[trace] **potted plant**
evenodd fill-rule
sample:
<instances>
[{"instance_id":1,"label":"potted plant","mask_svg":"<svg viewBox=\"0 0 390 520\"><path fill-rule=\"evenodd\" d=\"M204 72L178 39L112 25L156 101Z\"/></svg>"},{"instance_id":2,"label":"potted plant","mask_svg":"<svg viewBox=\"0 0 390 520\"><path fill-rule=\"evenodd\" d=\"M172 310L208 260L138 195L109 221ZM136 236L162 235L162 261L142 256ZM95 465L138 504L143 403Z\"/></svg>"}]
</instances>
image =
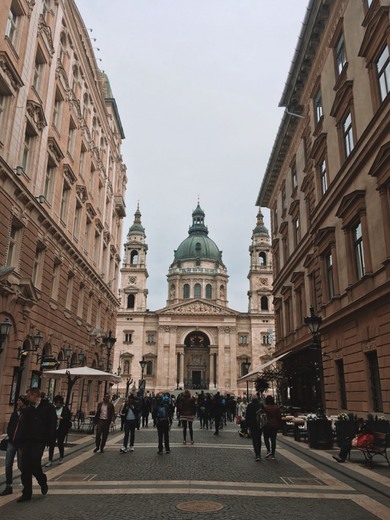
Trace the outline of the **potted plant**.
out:
<instances>
[{"instance_id":1,"label":"potted plant","mask_svg":"<svg viewBox=\"0 0 390 520\"><path fill-rule=\"evenodd\" d=\"M347 438L353 438L356 434L358 426L357 419L353 413L344 413L339 414L335 423L337 444L339 447L344 446Z\"/></svg>"},{"instance_id":2,"label":"potted plant","mask_svg":"<svg viewBox=\"0 0 390 520\"><path fill-rule=\"evenodd\" d=\"M332 426L332 422L325 417L321 417L316 414L308 414L306 418L307 422L308 439L310 448L317 449L331 449L333 445Z\"/></svg>"}]
</instances>

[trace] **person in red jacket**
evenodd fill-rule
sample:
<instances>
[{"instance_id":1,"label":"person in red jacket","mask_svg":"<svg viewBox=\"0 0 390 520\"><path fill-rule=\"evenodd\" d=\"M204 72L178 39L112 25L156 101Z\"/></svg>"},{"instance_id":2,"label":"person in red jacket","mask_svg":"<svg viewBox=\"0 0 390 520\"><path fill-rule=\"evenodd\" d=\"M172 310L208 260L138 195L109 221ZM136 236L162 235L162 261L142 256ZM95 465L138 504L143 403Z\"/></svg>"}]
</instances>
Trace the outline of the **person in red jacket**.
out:
<instances>
[{"instance_id":1,"label":"person in red jacket","mask_svg":"<svg viewBox=\"0 0 390 520\"><path fill-rule=\"evenodd\" d=\"M267 450L266 458L270 458L275 461L276 440L277 432L281 425L281 411L279 407L275 404L273 396L270 395L265 398L264 403L264 407L267 417L267 423L264 428L263 432L265 445Z\"/></svg>"}]
</instances>

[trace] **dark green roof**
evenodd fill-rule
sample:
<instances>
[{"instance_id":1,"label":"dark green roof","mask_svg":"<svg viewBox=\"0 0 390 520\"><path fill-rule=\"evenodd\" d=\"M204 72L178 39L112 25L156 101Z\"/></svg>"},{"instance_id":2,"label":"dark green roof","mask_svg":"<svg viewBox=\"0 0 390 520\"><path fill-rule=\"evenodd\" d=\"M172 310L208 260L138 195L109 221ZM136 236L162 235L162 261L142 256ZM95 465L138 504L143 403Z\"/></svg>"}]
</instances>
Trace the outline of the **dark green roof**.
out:
<instances>
[{"instance_id":1,"label":"dark green roof","mask_svg":"<svg viewBox=\"0 0 390 520\"><path fill-rule=\"evenodd\" d=\"M205 213L198 204L197 208L192 213L193 222L189 229L189 236L182 242L174 253L174 262L183 260L200 259L215 261L223 264L222 259L222 253L218 248L214 241L208 237L208 229L204 222Z\"/></svg>"}]
</instances>

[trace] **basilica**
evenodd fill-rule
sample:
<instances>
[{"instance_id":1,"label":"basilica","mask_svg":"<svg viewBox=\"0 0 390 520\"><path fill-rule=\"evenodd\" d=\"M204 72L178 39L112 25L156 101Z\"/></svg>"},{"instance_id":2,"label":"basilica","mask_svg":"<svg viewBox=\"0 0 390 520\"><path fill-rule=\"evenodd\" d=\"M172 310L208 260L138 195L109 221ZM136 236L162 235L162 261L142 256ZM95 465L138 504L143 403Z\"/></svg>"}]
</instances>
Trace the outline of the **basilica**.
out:
<instances>
[{"instance_id":1,"label":"basilica","mask_svg":"<svg viewBox=\"0 0 390 520\"><path fill-rule=\"evenodd\" d=\"M210 237L203 209L198 204L192 215L192 222L187 235L174 252L174 258L168 270L167 302L165 307L155 311L149 310L147 303L148 292L147 283L148 276L147 261L148 245L138 206L125 243L119 295L120 303L117 319L117 339L113 361L122 379L117 391L122 394L142 388L150 392L171 391L188 389L244 395L247 390L246 383L239 383L239 378L270 359L274 350L274 323L272 297L272 262L270 238L260 210L249 247L248 300L248 312L240 312L228 307L228 271L222 259L222 252Z\"/></svg>"}]
</instances>

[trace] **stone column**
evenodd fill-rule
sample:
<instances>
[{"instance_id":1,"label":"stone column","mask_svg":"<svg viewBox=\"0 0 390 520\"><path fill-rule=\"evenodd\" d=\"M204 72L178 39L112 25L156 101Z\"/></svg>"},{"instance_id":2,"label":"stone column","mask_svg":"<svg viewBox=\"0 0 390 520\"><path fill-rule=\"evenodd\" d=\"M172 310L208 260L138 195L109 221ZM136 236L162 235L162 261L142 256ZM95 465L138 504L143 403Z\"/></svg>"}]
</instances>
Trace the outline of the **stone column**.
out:
<instances>
[{"instance_id":1,"label":"stone column","mask_svg":"<svg viewBox=\"0 0 390 520\"><path fill-rule=\"evenodd\" d=\"M184 352L180 352L179 355L180 370L179 387L184 389Z\"/></svg>"}]
</instances>

